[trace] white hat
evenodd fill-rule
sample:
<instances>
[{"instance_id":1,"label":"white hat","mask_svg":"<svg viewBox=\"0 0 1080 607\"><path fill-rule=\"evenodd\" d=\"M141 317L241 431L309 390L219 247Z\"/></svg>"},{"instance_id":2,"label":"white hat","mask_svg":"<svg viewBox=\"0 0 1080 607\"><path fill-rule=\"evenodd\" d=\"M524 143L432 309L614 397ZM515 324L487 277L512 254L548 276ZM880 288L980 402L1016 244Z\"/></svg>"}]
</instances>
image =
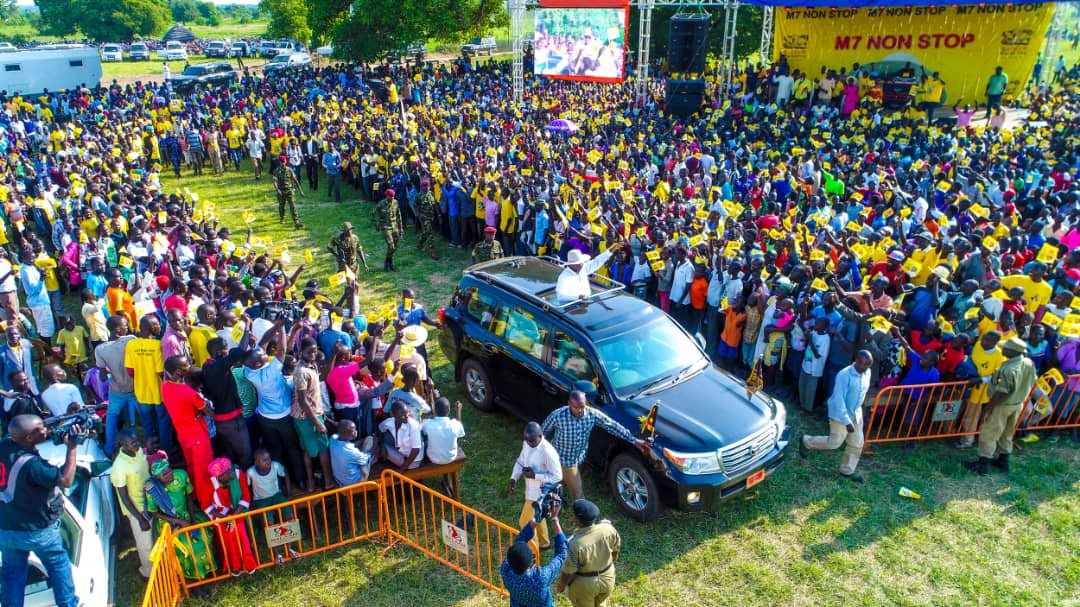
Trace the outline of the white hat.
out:
<instances>
[{"instance_id":1,"label":"white hat","mask_svg":"<svg viewBox=\"0 0 1080 607\"><path fill-rule=\"evenodd\" d=\"M424 344L428 336L428 331L423 326L417 325L413 325L405 328L403 331L402 343L414 347L414 348Z\"/></svg>"},{"instance_id":2,"label":"white hat","mask_svg":"<svg viewBox=\"0 0 1080 607\"><path fill-rule=\"evenodd\" d=\"M586 254L577 249L571 249L567 257L567 265L582 264L588 262L591 258L590 254Z\"/></svg>"}]
</instances>

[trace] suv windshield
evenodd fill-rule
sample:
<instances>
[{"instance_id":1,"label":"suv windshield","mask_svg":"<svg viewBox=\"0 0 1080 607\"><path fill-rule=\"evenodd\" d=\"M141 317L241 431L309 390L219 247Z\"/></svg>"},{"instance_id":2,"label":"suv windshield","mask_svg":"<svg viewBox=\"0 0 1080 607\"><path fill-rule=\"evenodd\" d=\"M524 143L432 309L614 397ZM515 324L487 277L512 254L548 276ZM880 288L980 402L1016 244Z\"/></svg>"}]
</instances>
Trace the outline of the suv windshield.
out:
<instances>
[{"instance_id":1,"label":"suv windshield","mask_svg":"<svg viewBox=\"0 0 1080 607\"><path fill-rule=\"evenodd\" d=\"M198 76L204 74L206 70L203 66L190 66L182 72L185 75Z\"/></svg>"},{"instance_id":2,"label":"suv windshield","mask_svg":"<svg viewBox=\"0 0 1080 607\"><path fill-rule=\"evenodd\" d=\"M291 55L285 54L279 54L273 58L270 62L273 63L288 63Z\"/></svg>"},{"instance_id":3,"label":"suv windshield","mask_svg":"<svg viewBox=\"0 0 1080 607\"><path fill-rule=\"evenodd\" d=\"M700 367L703 357L697 345L669 319L665 317L647 325L635 328L629 332L596 342L597 353L615 392L621 397L630 397L636 392L653 384L657 385L675 378L686 369Z\"/></svg>"}]
</instances>

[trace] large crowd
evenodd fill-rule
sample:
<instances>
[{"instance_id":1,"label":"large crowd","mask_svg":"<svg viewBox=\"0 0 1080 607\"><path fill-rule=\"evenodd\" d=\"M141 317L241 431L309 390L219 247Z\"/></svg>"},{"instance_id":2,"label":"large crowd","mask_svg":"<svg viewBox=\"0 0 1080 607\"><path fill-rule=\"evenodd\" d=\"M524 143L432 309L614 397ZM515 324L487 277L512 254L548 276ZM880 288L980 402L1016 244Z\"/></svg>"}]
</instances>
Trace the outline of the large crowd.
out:
<instances>
[{"instance_id":1,"label":"large crowd","mask_svg":"<svg viewBox=\"0 0 1080 607\"><path fill-rule=\"evenodd\" d=\"M431 254L444 245L469 249L477 262L503 254L607 257L599 272L623 283L632 294L655 303L698 337L713 360L800 404L807 413L837 419L829 399L844 368L869 364L871 389L963 380L977 384L968 401L977 406L993 398L989 380L1006 359L1022 353L1042 372L1080 373L1080 187L1077 183L1080 108L1075 67L1050 88L1033 88L1012 105L1030 112L1018 122L933 119L934 83L923 83L918 106L889 112L874 91L874 76L854 66L813 79L778 67L741 69L733 102L712 97L707 108L685 120L665 114L659 83L636 105L629 86L530 80L523 104L513 104L508 65L460 62L419 66L329 66L180 95L161 83L114 84L23 98L1 94L0 135L0 302L5 338L0 354L5 423L24 413L58 417L86 406L105 409L104 451L116 459L112 479L137 542L145 576L154 524L183 524L284 501L288 495L358 482L380 461L402 470L455 459L462 430L430 379L425 341L438 324L408 288L390 309L362 310L356 254L364 235L347 224L332 244L343 277L338 301L241 226L221 226L213 206L198 197L198 174L243 171L258 180L264 159L285 208L294 188L342 201L342 182L398 223L372 238L368 252L387 244L387 271L402 229L426 233ZM1075 380L1060 383L1024 423L1071 415L1080 394ZM233 540L222 564L235 574L254 567L246 537ZM206 547L184 558L186 575L207 575L214 551ZM857 453L840 470L853 477Z\"/></svg>"}]
</instances>

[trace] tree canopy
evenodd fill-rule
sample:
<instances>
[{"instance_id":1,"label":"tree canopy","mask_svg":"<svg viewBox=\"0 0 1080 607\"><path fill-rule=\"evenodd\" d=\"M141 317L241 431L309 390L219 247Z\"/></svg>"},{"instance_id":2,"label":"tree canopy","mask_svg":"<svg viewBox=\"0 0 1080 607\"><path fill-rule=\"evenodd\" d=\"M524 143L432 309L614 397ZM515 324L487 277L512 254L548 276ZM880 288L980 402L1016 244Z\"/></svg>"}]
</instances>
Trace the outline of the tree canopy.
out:
<instances>
[{"instance_id":1,"label":"tree canopy","mask_svg":"<svg viewBox=\"0 0 1080 607\"><path fill-rule=\"evenodd\" d=\"M34 0L40 13L43 33L64 37L79 33L95 41L126 41L134 38L160 34L168 27L172 16L165 0Z\"/></svg>"}]
</instances>

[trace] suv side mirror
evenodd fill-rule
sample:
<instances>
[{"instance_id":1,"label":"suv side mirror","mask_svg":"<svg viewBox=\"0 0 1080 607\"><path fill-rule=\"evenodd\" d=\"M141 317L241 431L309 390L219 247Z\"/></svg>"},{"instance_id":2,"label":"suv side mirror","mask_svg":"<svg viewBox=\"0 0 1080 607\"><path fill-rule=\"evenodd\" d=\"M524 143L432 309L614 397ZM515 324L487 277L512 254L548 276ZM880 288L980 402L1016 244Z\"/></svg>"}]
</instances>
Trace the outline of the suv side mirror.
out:
<instances>
[{"instance_id":1,"label":"suv side mirror","mask_svg":"<svg viewBox=\"0 0 1080 607\"><path fill-rule=\"evenodd\" d=\"M105 460L91 461L90 470L91 477L98 477L111 470L112 462Z\"/></svg>"}]
</instances>

